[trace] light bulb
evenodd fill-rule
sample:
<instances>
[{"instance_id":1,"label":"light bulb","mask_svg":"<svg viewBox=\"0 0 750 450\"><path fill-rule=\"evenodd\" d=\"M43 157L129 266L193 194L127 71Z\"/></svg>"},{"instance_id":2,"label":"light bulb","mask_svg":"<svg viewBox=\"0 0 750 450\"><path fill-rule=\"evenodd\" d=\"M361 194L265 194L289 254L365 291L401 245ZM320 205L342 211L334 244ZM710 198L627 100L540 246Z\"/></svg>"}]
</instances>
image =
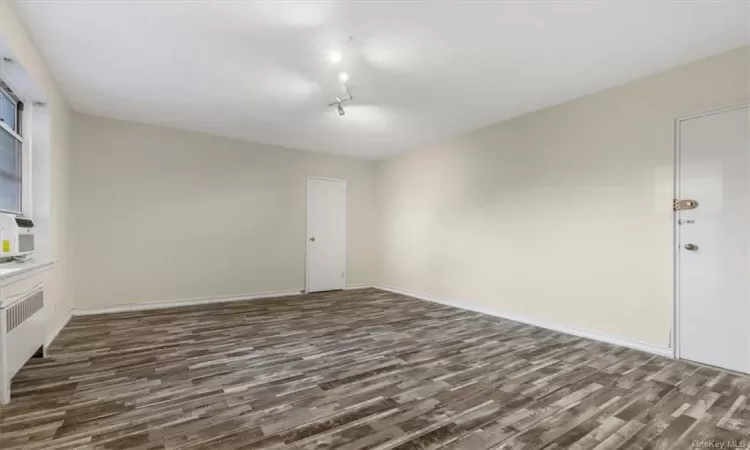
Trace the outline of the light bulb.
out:
<instances>
[{"instance_id":1,"label":"light bulb","mask_svg":"<svg viewBox=\"0 0 750 450\"><path fill-rule=\"evenodd\" d=\"M344 72L340 72L338 76L339 80L341 83L345 83L349 80L349 76L348 74Z\"/></svg>"},{"instance_id":2,"label":"light bulb","mask_svg":"<svg viewBox=\"0 0 750 450\"><path fill-rule=\"evenodd\" d=\"M329 56L330 61L334 63L338 63L342 60L342 56L340 52L333 50L335 51L330 51Z\"/></svg>"}]
</instances>

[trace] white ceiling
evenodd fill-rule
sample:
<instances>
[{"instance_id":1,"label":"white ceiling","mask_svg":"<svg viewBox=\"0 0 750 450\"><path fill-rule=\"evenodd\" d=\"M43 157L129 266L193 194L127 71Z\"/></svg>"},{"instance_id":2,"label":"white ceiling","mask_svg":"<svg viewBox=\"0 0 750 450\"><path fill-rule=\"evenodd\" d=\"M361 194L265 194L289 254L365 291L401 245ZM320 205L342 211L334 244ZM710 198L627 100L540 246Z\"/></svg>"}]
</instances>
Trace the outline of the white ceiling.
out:
<instances>
[{"instance_id":1,"label":"white ceiling","mask_svg":"<svg viewBox=\"0 0 750 450\"><path fill-rule=\"evenodd\" d=\"M22 16L75 110L80 112L199 131L294 148L378 159L433 141L562 102L749 43L748 2L468 2L404 2L116 1L20 1ZM338 92L337 72L348 71L353 99L342 118L328 105ZM335 66L326 58L331 48L343 52L343 61Z\"/></svg>"},{"instance_id":2,"label":"white ceiling","mask_svg":"<svg viewBox=\"0 0 750 450\"><path fill-rule=\"evenodd\" d=\"M0 61L0 75L3 79L19 98L34 102L44 102L45 98L43 92L34 81L22 66L18 64L10 64ZM5 40L0 37L0 57L16 60L17 58L11 51Z\"/></svg>"}]
</instances>

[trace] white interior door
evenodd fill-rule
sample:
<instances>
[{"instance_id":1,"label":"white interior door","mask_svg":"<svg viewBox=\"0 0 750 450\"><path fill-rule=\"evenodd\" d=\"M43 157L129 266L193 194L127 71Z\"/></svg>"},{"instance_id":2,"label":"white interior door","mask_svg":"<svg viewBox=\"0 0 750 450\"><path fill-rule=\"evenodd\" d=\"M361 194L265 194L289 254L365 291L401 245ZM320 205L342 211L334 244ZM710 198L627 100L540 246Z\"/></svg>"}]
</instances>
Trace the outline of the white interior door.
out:
<instances>
[{"instance_id":1,"label":"white interior door","mask_svg":"<svg viewBox=\"0 0 750 450\"><path fill-rule=\"evenodd\" d=\"M678 353L680 358L743 372L750 372L750 328L748 324L750 309L750 130L748 108L744 107L700 116L679 121L678 200L696 200L698 206L693 209L680 209L676 214L677 225Z\"/></svg>"},{"instance_id":2,"label":"white interior door","mask_svg":"<svg viewBox=\"0 0 750 450\"><path fill-rule=\"evenodd\" d=\"M343 289L345 285L346 247L346 181L308 177L307 182L307 292L316 292Z\"/></svg>"}]
</instances>

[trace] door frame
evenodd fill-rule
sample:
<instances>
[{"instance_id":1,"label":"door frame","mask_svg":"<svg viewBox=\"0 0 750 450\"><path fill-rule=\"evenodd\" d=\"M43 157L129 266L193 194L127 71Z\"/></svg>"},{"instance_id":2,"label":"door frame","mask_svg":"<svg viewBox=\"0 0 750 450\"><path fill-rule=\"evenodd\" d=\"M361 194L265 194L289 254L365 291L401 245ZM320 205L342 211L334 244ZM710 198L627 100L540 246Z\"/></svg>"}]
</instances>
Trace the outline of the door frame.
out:
<instances>
[{"instance_id":1,"label":"door frame","mask_svg":"<svg viewBox=\"0 0 750 450\"><path fill-rule=\"evenodd\" d=\"M344 264L343 289L345 289L347 284L347 245L348 226L347 213L348 191L347 181L343 179L328 177L306 175L305 184L305 233L304 238L306 254L305 259L305 284L304 293L309 293L310 259L310 252L309 235L310 237L308 207L307 203L309 188L309 180L320 180L334 182L339 182L343 183L345 190L344 215L345 219L344 224Z\"/></svg>"},{"instance_id":2,"label":"door frame","mask_svg":"<svg viewBox=\"0 0 750 450\"><path fill-rule=\"evenodd\" d=\"M680 349L680 344L679 340L680 334L680 288L679 284L680 267L679 226L677 222L678 216L677 211L672 210L673 244L673 323L671 335L673 359L682 359ZM673 155L674 159L673 176L673 199L680 199L680 174L681 162L680 153L681 145L680 138L682 122L692 119L723 113L745 108L750 106L750 101L722 106L708 109L684 116L680 116L674 119L674 144Z\"/></svg>"}]
</instances>

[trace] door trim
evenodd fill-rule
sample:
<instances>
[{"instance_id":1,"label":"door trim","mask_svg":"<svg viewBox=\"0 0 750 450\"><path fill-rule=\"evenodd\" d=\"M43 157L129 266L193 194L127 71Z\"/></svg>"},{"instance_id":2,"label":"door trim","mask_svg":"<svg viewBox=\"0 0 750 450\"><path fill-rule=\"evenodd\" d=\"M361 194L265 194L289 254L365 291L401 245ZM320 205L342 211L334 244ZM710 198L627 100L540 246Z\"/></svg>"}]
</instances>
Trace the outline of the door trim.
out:
<instances>
[{"instance_id":1,"label":"door trim","mask_svg":"<svg viewBox=\"0 0 750 450\"><path fill-rule=\"evenodd\" d=\"M309 294L310 258L310 248L308 239L310 234L308 216L307 200L309 183L310 179L336 182L340 182L344 184L346 195L344 205L344 213L345 217L344 226L344 265L343 288L346 289L347 283L347 245L348 225L346 204L348 201L348 190L347 181L343 179L327 177L307 175L305 181L305 234L303 238L305 243L305 286L304 293Z\"/></svg>"},{"instance_id":2,"label":"door trim","mask_svg":"<svg viewBox=\"0 0 750 450\"><path fill-rule=\"evenodd\" d=\"M682 122L689 120L732 111L750 107L750 101L741 103L732 104L704 110L691 114L678 117L674 119L674 141L673 155L674 159L673 176L673 199L680 199L680 148L681 150L680 140L681 128ZM671 334L672 350L674 359L681 359L679 338L680 334L680 303L679 280L680 271L679 244L679 228L677 222L677 211L672 211L673 240L673 324Z\"/></svg>"}]
</instances>

